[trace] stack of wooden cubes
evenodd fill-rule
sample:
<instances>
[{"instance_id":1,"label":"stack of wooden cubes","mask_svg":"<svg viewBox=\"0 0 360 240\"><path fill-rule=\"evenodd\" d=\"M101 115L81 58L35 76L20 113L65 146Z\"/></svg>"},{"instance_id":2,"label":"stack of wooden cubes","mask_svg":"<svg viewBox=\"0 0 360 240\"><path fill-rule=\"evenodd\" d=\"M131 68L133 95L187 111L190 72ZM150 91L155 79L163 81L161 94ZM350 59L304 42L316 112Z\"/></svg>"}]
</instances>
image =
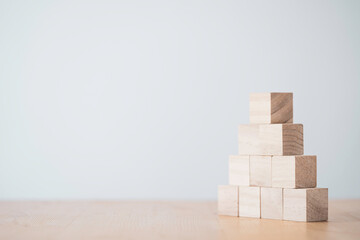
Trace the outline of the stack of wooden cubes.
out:
<instances>
[{"instance_id":1,"label":"stack of wooden cubes","mask_svg":"<svg viewBox=\"0 0 360 240\"><path fill-rule=\"evenodd\" d=\"M328 217L328 188L316 188L317 183L316 156L303 155L303 124L293 124L293 93L252 93L250 97L250 124L240 125L238 130L239 138L239 155L229 157L229 185L218 186L218 211L219 215L302 221L326 221Z\"/></svg>"}]
</instances>

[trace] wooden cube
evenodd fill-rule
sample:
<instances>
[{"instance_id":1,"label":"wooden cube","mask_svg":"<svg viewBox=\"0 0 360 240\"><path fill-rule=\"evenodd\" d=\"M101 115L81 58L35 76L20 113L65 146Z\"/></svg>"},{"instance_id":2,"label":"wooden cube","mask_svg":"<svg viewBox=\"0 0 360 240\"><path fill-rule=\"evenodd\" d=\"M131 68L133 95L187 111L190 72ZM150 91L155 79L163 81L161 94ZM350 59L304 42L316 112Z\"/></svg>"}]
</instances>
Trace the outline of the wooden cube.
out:
<instances>
[{"instance_id":1,"label":"wooden cube","mask_svg":"<svg viewBox=\"0 0 360 240\"><path fill-rule=\"evenodd\" d=\"M260 124L267 123L293 123L293 93L250 93L250 123Z\"/></svg>"},{"instance_id":2,"label":"wooden cube","mask_svg":"<svg viewBox=\"0 0 360 240\"><path fill-rule=\"evenodd\" d=\"M303 155L303 124L248 124L246 125L239 125L239 155Z\"/></svg>"},{"instance_id":3,"label":"wooden cube","mask_svg":"<svg viewBox=\"0 0 360 240\"><path fill-rule=\"evenodd\" d=\"M260 218L260 188L258 187L250 187L240 186L239 189L239 216L244 217L249 217Z\"/></svg>"},{"instance_id":4,"label":"wooden cube","mask_svg":"<svg viewBox=\"0 0 360 240\"><path fill-rule=\"evenodd\" d=\"M315 188L317 183L316 164L316 156L272 156L272 187L293 188Z\"/></svg>"},{"instance_id":5,"label":"wooden cube","mask_svg":"<svg viewBox=\"0 0 360 240\"><path fill-rule=\"evenodd\" d=\"M271 156L250 156L250 186L271 186L272 177L271 176Z\"/></svg>"},{"instance_id":6,"label":"wooden cube","mask_svg":"<svg viewBox=\"0 0 360 240\"><path fill-rule=\"evenodd\" d=\"M304 221L310 222L313 221L326 221L328 218L328 188L309 188L307 189L283 189L283 220Z\"/></svg>"},{"instance_id":7,"label":"wooden cube","mask_svg":"<svg viewBox=\"0 0 360 240\"><path fill-rule=\"evenodd\" d=\"M282 219L283 215L283 189L281 188L271 188L261 187L261 218L274 219Z\"/></svg>"},{"instance_id":8,"label":"wooden cube","mask_svg":"<svg viewBox=\"0 0 360 240\"><path fill-rule=\"evenodd\" d=\"M218 187L218 214L221 215L234 216L238 216L238 186L222 185Z\"/></svg>"},{"instance_id":9,"label":"wooden cube","mask_svg":"<svg viewBox=\"0 0 360 240\"><path fill-rule=\"evenodd\" d=\"M229 159L229 183L230 185L249 186L249 182L250 176L249 178L250 173L249 164L249 156L242 156L238 155L236 156L230 156Z\"/></svg>"}]
</instances>

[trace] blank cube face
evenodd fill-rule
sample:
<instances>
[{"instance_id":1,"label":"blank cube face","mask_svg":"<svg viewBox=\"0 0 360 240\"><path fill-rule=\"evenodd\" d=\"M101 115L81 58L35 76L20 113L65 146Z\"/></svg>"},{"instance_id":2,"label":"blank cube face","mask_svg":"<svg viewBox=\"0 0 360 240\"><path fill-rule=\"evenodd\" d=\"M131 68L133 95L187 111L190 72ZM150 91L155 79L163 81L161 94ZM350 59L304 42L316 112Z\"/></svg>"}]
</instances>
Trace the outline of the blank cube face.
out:
<instances>
[{"instance_id":1,"label":"blank cube face","mask_svg":"<svg viewBox=\"0 0 360 240\"><path fill-rule=\"evenodd\" d=\"M250 173L249 160L249 156L230 156L229 161L229 183L230 185L249 186Z\"/></svg>"},{"instance_id":2,"label":"blank cube face","mask_svg":"<svg viewBox=\"0 0 360 240\"><path fill-rule=\"evenodd\" d=\"M272 159L272 187L293 188L312 188L316 187L316 156L273 156Z\"/></svg>"},{"instance_id":3,"label":"blank cube face","mask_svg":"<svg viewBox=\"0 0 360 240\"><path fill-rule=\"evenodd\" d=\"M283 220L302 221L326 221L328 218L328 189L324 188L311 188L307 189L283 189Z\"/></svg>"},{"instance_id":4,"label":"blank cube face","mask_svg":"<svg viewBox=\"0 0 360 240\"><path fill-rule=\"evenodd\" d=\"M273 187L294 188L296 187L295 180L295 160L294 156L273 156L272 159L272 185Z\"/></svg>"},{"instance_id":5,"label":"blank cube face","mask_svg":"<svg viewBox=\"0 0 360 240\"><path fill-rule=\"evenodd\" d=\"M260 139L259 134L259 125L243 124L244 125L239 125L238 131L239 135L238 134L239 150L239 155L256 155L257 152L261 151Z\"/></svg>"},{"instance_id":6,"label":"blank cube face","mask_svg":"<svg viewBox=\"0 0 360 240\"><path fill-rule=\"evenodd\" d=\"M246 187L240 186L239 189L239 216L244 217L249 217L260 218L260 188L258 187Z\"/></svg>"},{"instance_id":7,"label":"blank cube face","mask_svg":"<svg viewBox=\"0 0 360 240\"><path fill-rule=\"evenodd\" d=\"M282 201L283 197L283 192L282 188L266 188L262 187L261 190L261 218L276 219L282 219L283 209L283 205Z\"/></svg>"},{"instance_id":8,"label":"blank cube face","mask_svg":"<svg viewBox=\"0 0 360 240\"><path fill-rule=\"evenodd\" d=\"M306 199L306 189L284 189L283 192L284 196L283 201L283 219L285 220L302 221L306 221L307 217L306 208L307 208Z\"/></svg>"},{"instance_id":9,"label":"blank cube face","mask_svg":"<svg viewBox=\"0 0 360 240\"><path fill-rule=\"evenodd\" d=\"M221 215L234 216L238 216L238 187L236 186L222 185L223 186L218 186L218 214Z\"/></svg>"},{"instance_id":10,"label":"blank cube face","mask_svg":"<svg viewBox=\"0 0 360 240\"><path fill-rule=\"evenodd\" d=\"M259 155L282 155L283 151L283 125L281 124L274 124L270 125L266 124L267 125L259 125L259 141L258 143L261 150L261 152L259 152Z\"/></svg>"},{"instance_id":11,"label":"blank cube face","mask_svg":"<svg viewBox=\"0 0 360 240\"><path fill-rule=\"evenodd\" d=\"M250 124L246 125L239 125L239 155L303 155L303 128L302 124Z\"/></svg>"},{"instance_id":12,"label":"blank cube face","mask_svg":"<svg viewBox=\"0 0 360 240\"><path fill-rule=\"evenodd\" d=\"M293 93L251 93L250 96L250 123L260 124L267 123L293 123Z\"/></svg>"},{"instance_id":13,"label":"blank cube face","mask_svg":"<svg viewBox=\"0 0 360 240\"><path fill-rule=\"evenodd\" d=\"M266 186L270 187L271 185L272 180L271 175L271 156L250 156L250 185L253 186Z\"/></svg>"},{"instance_id":14,"label":"blank cube face","mask_svg":"<svg viewBox=\"0 0 360 240\"><path fill-rule=\"evenodd\" d=\"M250 123L271 123L271 94L269 93L253 93L251 94L250 95L250 104L249 108L250 112L249 117L250 115Z\"/></svg>"}]
</instances>

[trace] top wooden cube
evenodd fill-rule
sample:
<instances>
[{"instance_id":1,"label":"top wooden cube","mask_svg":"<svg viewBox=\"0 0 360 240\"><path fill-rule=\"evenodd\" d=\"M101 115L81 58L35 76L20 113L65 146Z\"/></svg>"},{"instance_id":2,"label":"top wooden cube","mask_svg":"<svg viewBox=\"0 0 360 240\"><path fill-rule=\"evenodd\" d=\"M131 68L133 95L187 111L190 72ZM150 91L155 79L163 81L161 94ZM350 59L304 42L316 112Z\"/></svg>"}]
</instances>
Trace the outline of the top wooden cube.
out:
<instances>
[{"instance_id":1,"label":"top wooden cube","mask_svg":"<svg viewBox=\"0 0 360 240\"><path fill-rule=\"evenodd\" d=\"M293 123L293 93L250 93L250 123L259 124L270 123L268 124L275 123Z\"/></svg>"}]
</instances>

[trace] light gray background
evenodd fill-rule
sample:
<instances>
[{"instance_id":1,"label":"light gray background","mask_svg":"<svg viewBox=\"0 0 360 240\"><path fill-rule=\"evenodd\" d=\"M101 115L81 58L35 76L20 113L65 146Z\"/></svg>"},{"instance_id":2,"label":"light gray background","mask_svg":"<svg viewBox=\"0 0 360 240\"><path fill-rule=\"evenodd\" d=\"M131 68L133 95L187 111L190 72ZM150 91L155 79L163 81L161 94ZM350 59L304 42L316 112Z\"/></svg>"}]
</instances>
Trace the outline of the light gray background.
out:
<instances>
[{"instance_id":1,"label":"light gray background","mask_svg":"<svg viewBox=\"0 0 360 240\"><path fill-rule=\"evenodd\" d=\"M248 97L250 92L294 91L294 121L304 124L305 154L316 154L318 158L318 186L329 187L330 198L347 198L360 197L360 46L360 1L128 1L68 1L0 1L0 199L216 199L217 185L227 183L228 155L237 153L237 124L248 123Z\"/></svg>"}]
</instances>

